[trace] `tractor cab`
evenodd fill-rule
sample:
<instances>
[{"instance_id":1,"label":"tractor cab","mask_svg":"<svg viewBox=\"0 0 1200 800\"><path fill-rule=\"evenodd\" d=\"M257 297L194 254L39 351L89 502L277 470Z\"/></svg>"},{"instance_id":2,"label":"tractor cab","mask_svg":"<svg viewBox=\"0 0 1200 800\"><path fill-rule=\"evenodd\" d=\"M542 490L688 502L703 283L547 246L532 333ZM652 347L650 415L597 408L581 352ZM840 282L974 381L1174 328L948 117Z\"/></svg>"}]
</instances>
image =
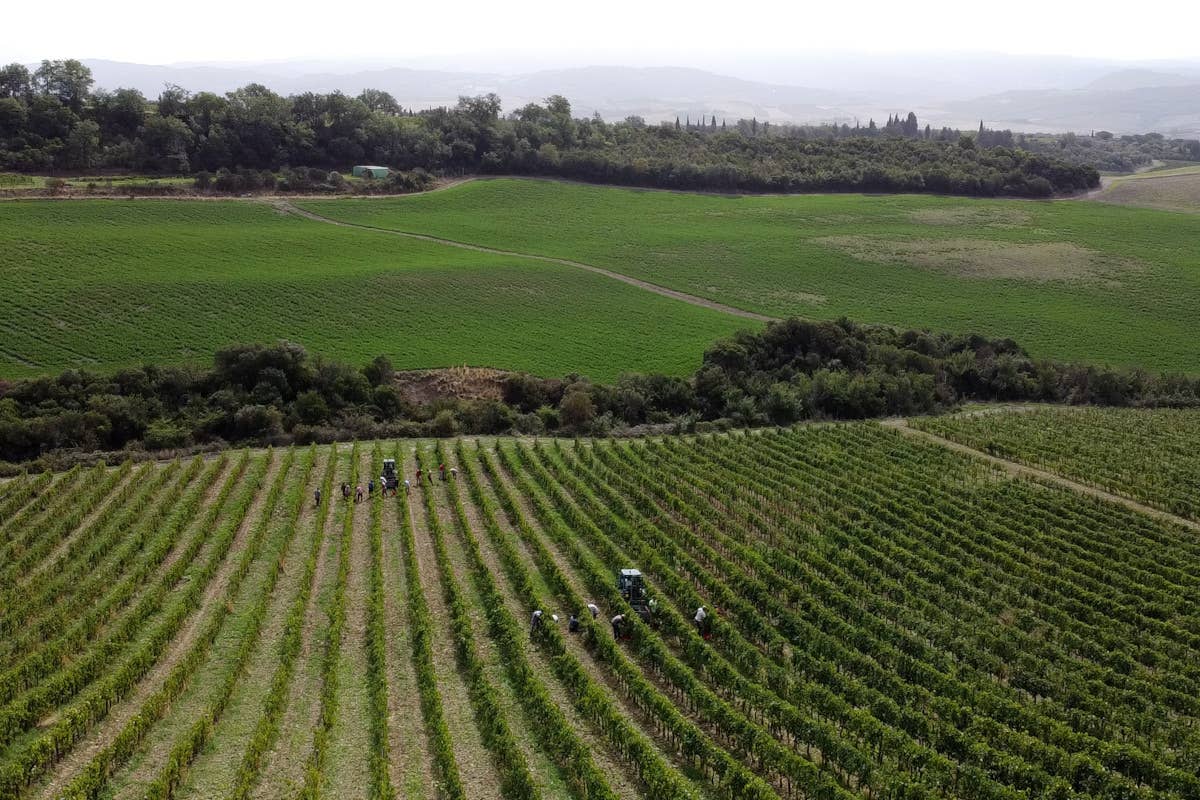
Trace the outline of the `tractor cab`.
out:
<instances>
[{"instance_id":1,"label":"tractor cab","mask_svg":"<svg viewBox=\"0 0 1200 800\"><path fill-rule=\"evenodd\" d=\"M622 596L647 624L652 623L652 606L649 601L643 577L638 569L623 569L619 572L617 587Z\"/></svg>"},{"instance_id":2,"label":"tractor cab","mask_svg":"<svg viewBox=\"0 0 1200 800\"><path fill-rule=\"evenodd\" d=\"M398 478L396 470L396 464L395 459L383 459L383 466L382 473L385 483L384 488L395 490L398 486Z\"/></svg>"}]
</instances>

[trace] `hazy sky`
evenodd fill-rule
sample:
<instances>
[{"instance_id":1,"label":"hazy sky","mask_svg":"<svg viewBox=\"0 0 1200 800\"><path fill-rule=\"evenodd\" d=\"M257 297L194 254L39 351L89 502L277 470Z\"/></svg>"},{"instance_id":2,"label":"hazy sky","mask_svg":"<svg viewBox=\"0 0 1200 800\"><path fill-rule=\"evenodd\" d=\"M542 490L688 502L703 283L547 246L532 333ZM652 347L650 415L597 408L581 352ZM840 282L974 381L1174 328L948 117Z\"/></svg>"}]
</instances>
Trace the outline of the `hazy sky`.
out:
<instances>
[{"instance_id":1,"label":"hazy sky","mask_svg":"<svg viewBox=\"0 0 1200 800\"><path fill-rule=\"evenodd\" d=\"M448 2L377 0L275 3L235 0L176 3L153 0L59 0L50 16L45 6L26 2L9 2L0 18L0 62L76 57L155 63L190 61L258 61L297 58L313 59L384 58L398 63L461 53L486 52L564 65L604 61L634 65L727 63L741 53L784 53L810 49L878 52L985 51L1126 59L1194 59L1200 56L1200 1L1164 0L1144 4L1106 0L1008 0L996 4L978 0L884 0L716 2L712 0L609 0L586 2L567 0L455 0Z\"/></svg>"}]
</instances>

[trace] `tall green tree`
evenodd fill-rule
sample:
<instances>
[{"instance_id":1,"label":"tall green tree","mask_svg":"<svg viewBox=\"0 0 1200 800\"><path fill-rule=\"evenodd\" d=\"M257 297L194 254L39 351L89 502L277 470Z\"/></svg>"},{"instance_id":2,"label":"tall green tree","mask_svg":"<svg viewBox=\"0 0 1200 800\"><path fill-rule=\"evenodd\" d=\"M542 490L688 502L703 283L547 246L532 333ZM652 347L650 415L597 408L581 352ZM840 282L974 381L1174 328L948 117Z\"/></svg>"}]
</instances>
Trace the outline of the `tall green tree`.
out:
<instances>
[{"instance_id":1,"label":"tall green tree","mask_svg":"<svg viewBox=\"0 0 1200 800\"><path fill-rule=\"evenodd\" d=\"M76 59L66 60L43 60L33 77L34 88L40 93L58 98L66 106L76 113L81 111L94 83L91 70Z\"/></svg>"},{"instance_id":2,"label":"tall green tree","mask_svg":"<svg viewBox=\"0 0 1200 800\"><path fill-rule=\"evenodd\" d=\"M20 63L13 63L0 68L0 98L12 98L27 99L32 93L32 79L28 69Z\"/></svg>"}]
</instances>

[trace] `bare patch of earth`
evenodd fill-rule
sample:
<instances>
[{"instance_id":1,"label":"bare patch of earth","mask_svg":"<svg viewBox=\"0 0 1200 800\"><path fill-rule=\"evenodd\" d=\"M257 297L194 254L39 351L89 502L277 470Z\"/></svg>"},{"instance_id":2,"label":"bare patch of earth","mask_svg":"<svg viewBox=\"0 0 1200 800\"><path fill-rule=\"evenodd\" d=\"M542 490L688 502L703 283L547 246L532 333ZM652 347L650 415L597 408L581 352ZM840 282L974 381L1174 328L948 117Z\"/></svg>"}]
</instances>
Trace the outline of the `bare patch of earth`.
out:
<instances>
[{"instance_id":1,"label":"bare patch of earth","mask_svg":"<svg viewBox=\"0 0 1200 800\"><path fill-rule=\"evenodd\" d=\"M1017 243L983 239L923 239L897 240L866 236L831 236L819 238L813 241L866 262L905 265L966 278L1017 280L1033 282L1094 282L1100 279L1108 283L1121 274L1140 269L1141 265L1131 260L1117 258L1068 242Z\"/></svg>"},{"instance_id":2,"label":"bare patch of earth","mask_svg":"<svg viewBox=\"0 0 1200 800\"><path fill-rule=\"evenodd\" d=\"M395 374L394 385L404 399L413 404L426 404L443 399L462 399L467 400L490 399L500 400L503 396L504 382L509 373L498 369L462 366L449 368L399 372Z\"/></svg>"}]
</instances>

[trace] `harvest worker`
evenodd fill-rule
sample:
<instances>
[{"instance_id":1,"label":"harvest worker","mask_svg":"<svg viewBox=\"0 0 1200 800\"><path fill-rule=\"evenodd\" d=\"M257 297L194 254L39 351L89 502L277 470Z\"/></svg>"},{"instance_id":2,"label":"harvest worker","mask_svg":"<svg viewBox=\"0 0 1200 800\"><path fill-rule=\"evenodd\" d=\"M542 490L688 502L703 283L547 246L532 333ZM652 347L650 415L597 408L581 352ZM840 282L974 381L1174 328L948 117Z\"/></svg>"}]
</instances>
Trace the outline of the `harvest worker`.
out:
<instances>
[{"instance_id":1,"label":"harvest worker","mask_svg":"<svg viewBox=\"0 0 1200 800\"><path fill-rule=\"evenodd\" d=\"M610 620L613 631L614 638L619 639L623 639L624 630L624 626L626 619L624 614L618 614Z\"/></svg>"},{"instance_id":2,"label":"harvest worker","mask_svg":"<svg viewBox=\"0 0 1200 800\"><path fill-rule=\"evenodd\" d=\"M698 632L707 639L708 629L708 615L704 606L699 606L694 616L694 621Z\"/></svg>"},{"instance_id":3,"label":"harvest worker","mask_svg":"<svg viewBox=\"0 0 1200 800\"><path fill-rule=\"evenodd\" d=\"M420 485L422 478L422 470L419 466L416 471L416 482Z\"/></svg>"},{"instance_id":4,"label":"harvest worker","mask_svg":"<svg viewBox=\"0 0 1200 800\"><path fill-rule=\"evenodd\" d=\"M542 609L537 609L532 613L531 617L530 638L533 639L540 628L542 623L543 613Z\"/></svg>"},{"instance_id":5,"label":"harvest worker","mask_svg":"<svg viewBox=\"0 0 1200 800\"><path fill-rule=\"evenodd\" d=\"M388 484L385 476L381 474L379 481L379 485L381 490L382 496L386 497L387 487L388 489ZM393 491L394 494L394 488Z\"/></svg>"},{"instance_id":6,"label":"harvest worker","mask_svg":"<svg viewBox=\"0 0 1200 800\"><path fill-rule=\"evenodd\" d=\"M597 605L593 602L589 601L586 607L591 614L593 620L597 619L599 612Z\"/></svg>"},{"instance_id":7,"label":"harvest worker","mask_svg":"<svg viewBox=\"0 0 1200 800\"><path fill-rule=\"evenodd\" d=\"M578 633L580 625L579 621L576 615L572 614L569 619L568 625L568 629L570 633Z\"/></svg>"},{"instance_id":8,"label":"harvest worker","mask_svg":"<svg viewBox=\"0 0 1200 800\"><path fill-rule=\"evenodd\" d=\"M452 467L450 470L451 477L452 479L456 479L457 477L458 471L456 467Z\"/></svg>"},{"instance_id":9,"label":"harvest worker","mask_svg":"<svg viewBox=\"0 0 1200 800\"><path fill-rule=\"evenodd\" d=\"M317 488L314 492L314 507L319 506L321 501L321 489Z\"/></svg>"},{"instance_id":10,"label":"harvest worker","mask_svg":"<svg viewBox=\"0 0 1200 800\"><path fill-rule=\"evenodd\" d=\"M411 484L409 480L405 478L404 484L406 491L406 495L409 495L411 492Z\"/></svg>"},{"instance_id":11,"label":"harvest worker","mask_svg":"<svg viewBox=\"0 0 1200 800\"><path fill-rule=\"evenodd\" d=\"M355 503L361 502L364 495L364 491L363 487L360 483L356 488L355 497Z\"/></svg>"},{"instance_id":12,"label":"harvest worker","mask_svg":"<svg viewBox=\"0 0 1200 800\"><path fill-rule=\"evenodd\" d=\"M442 481L446 481L446 471L445 464L441 463L439 466L440 477Z\"/></svg>"},{"instance_id":13,"label":"harvest worker","mask_svg":"<svg viewBox=\"0 0 1200 800\"><path fill-rule=\"evenodd\" d=\"M351 490L349 484L344 481L341 485L341 489L344 501L350 499Z\"/></svg>"},{"instance_id":14,"label":"harvest worker","mask_svg":"<svg viewBox=\"0 0 1200 800\"><path fill-rule=\"evenodd\" d=\"M370 479L368 483L368 496L372 496L375 486L374 479Z\"/></svg>"}]
</instances>

